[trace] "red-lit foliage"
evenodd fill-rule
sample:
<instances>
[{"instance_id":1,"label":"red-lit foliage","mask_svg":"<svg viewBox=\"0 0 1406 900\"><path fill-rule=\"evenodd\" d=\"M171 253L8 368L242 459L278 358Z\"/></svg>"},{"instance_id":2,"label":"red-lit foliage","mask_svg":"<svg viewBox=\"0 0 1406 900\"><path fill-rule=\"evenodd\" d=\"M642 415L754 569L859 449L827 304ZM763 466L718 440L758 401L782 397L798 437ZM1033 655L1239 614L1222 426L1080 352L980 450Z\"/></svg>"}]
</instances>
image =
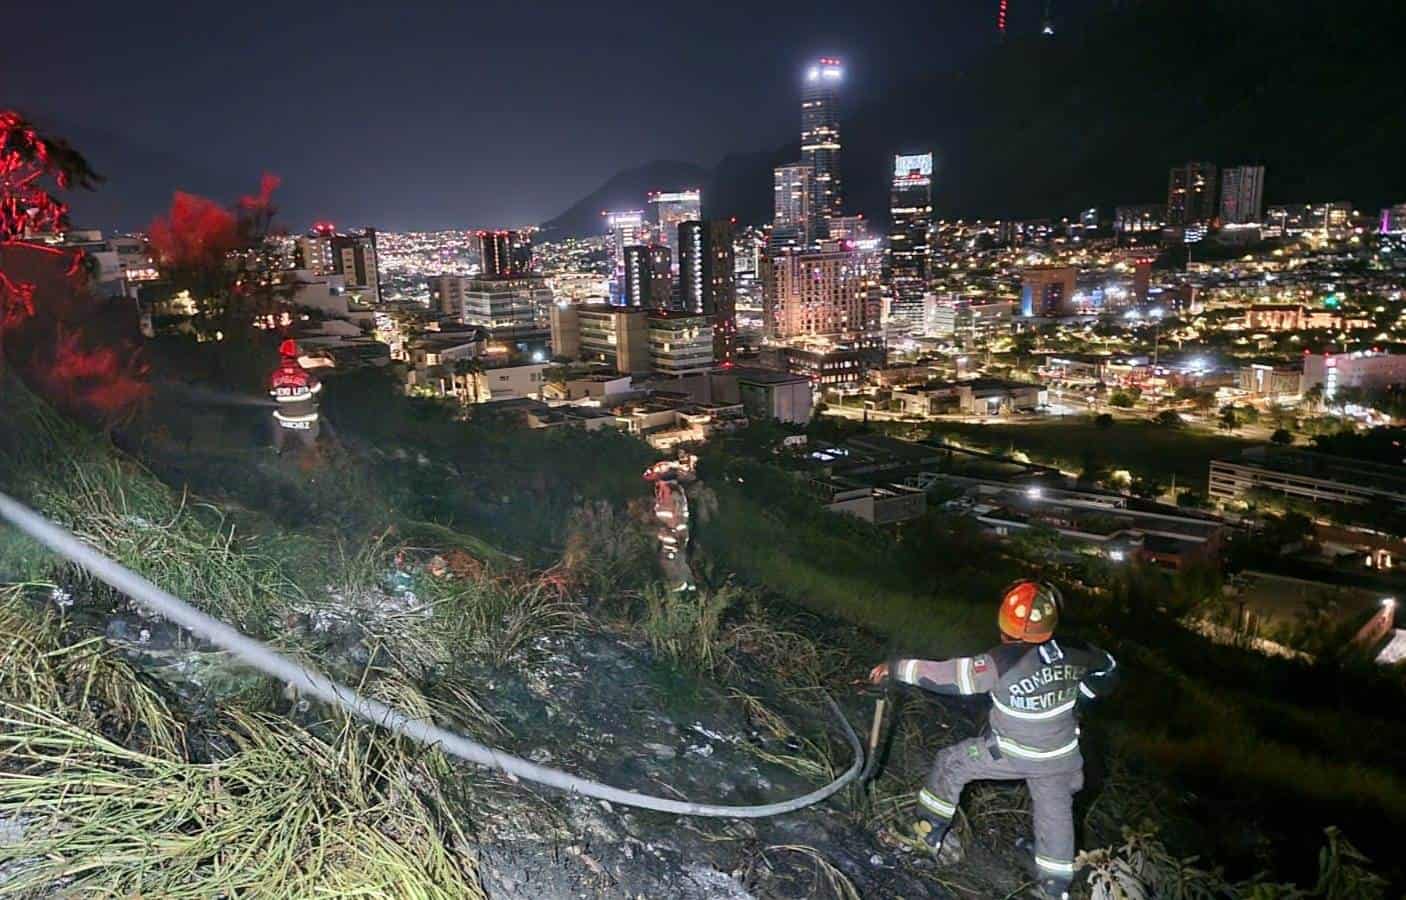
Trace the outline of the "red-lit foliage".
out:
<instances>
[{"instance_id":1,"label":"red-lit foliage","mask_svg":"<svg viewBox=\"0 0 1406 900\"><path fill-rule=\"evenodd\" d=\"M159 266L178 269L195 269L222 264L227 254L239 247L239 230L236 215L208 198L176 191L168 215L154 219L148 229L148 236Z\"/></svg>"},{"instance_id":2,"label":"red-lit foliage","mask_svg":"<svg viewBox=\"0 0 1406 900\"><path fill-rule=\"evenodd\" d=\"M83 254L24 242L0 242L0 290L11 298L0 323L0 341L5 359L31 386L64 411L106 423L119 419L149 394L145 366L138 351L135 312L129 303L103 300L93 296L81 265Z\"/></svg>"},{"instance_id":3,"label":"red-lit foliage","mask_svg":"<svg viewBox=\"0 0 1406 900\"><path fill-rule=\"evenodd\" d=\"M44 136L14 110L0 110L0 241L16 240L29 234L57 231L66 227L68 207L50 193L50 188L92 187L99 178L89 167L86 161L64 141Z\"/></svg>"}]
</instances>

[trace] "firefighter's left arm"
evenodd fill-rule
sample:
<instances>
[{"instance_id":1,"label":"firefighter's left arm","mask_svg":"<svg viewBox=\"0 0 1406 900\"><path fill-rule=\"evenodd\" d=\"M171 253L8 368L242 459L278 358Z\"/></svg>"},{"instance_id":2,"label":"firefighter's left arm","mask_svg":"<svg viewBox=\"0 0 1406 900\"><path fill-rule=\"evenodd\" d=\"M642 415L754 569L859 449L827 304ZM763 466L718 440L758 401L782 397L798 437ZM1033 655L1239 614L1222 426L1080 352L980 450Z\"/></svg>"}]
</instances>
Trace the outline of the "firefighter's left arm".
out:
<instances>
[{"instance_id":1,"label":"firefighter's left arm","mask_svg":"<svg viewBox=\"0 0 1406 900\"><path fill-rule=\"evenodd\" d=\"M1121 672L1115 659L1112 655L1092 645L1089 649L1092 660L1089 671L1084 675L1079 684L1080 702L1084 703L1105 698L1115 690L1121 680Z\"/></svg>"},{"instance_id":2,"label":"firefighter's left arm","mask_svg":"<svg viewBox=\"0 0 1406 900\"><path fill-rule=\"evenodd\" d=\"M891 667L891 676L900 682L916 686L934 693L969 695L986 693L994 689L997 683L997 674L994 662L988 654L981 654L976 656L937 661L906 659L895 661Z\"/></svg>"}]
</instances>

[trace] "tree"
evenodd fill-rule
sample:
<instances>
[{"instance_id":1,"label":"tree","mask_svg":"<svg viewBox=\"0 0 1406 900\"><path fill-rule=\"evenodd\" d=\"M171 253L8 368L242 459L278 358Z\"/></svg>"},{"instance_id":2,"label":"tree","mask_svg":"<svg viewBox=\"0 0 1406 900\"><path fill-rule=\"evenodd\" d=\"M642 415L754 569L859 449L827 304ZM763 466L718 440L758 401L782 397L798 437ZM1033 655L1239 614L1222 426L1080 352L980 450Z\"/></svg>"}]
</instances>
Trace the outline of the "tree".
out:
<instances>
[{"instance_id":1,"label":"tree","mask_svg":"<svg viewBox=\"0 0 1406 900\"><path fill-rule=\"evenodd\" d=\"M1240 428L1242 423L1236 407L1232 404L1227 404L1220 409L1219 428L1233 433Z\"/></svg>"},{"instance_id":2,"label":"tree","mask_svg":"<svg viewBox=\"0 0 1406 900\"><path fill-rule=\"evenodd\" d=\"M68 226L68 206L55 196L54 191L78 187L92 190L102 179L90 167L86 160L64 140L42 134L30 123L13 110L0 110L0 245L22 241L32 234L62 231ZM24 281L14 281L0 271L0 334L34 314L34 284ZM76 270L80 256L73 261Z\"/></svg>"},{"instance_id":3,"label":"tree","mask_svg":"<svg viewBox=\"0 0 1406 900\"><path fill-rule=\"evenodd\" d=\"M1136 401L1130 393L1121 390L1114 392L1108 400L1108 404L1113 407L1126 409L1134 406Z\"/></svg>"},{"instance_id":4,"label":"tree","mask_svg":"<svg viewBox=\"0 0 1406 900\"><path fill-rule=\"evenodd\" d=\"M472 403L476 404L480 402L479 391L479 381L477 376L483 372L482 362L476 357L454 359L453 366L453 389L462 404ZM468 400L471 394L472 400Z\"/></svg>"},{"instance_id":5,"label":"tree","mask_svg":"<svg viewBox=\"0 0 1406 900\"><path fill-rule=\"evenodd\" d=\"M1203 413L1208 411L1215 405L1215 392L1203 390L1198 390L1192 398L1193 403L1196 410Z\"/></svg>"},{"instance_id":6,"label":"tree","mask_svg":"<svg viewBox=\"0 0 1406 900\"><path fill-rule=\"evenodd\" d=\"M1270 439L1272 443L1282 446L1290 446L1293 442L1293 436L1291 432L1281 427L1274 431Z\"/></svg>"},{"instance_id":7,"label":"tree","mask_svg":"<svg viewBox=\"0 0 1406 900\"><path fill-rule=\"evenodd\" d=\"M1179 427L1183 425L1183 421L1178 413L1173 410L1163 410L1157 414L1154 420L1157 424L1166 427Z\"/></svg>"},{"instance_id":8,"label":"tree","mask_svg":"<svg viewBox=\"0 0 1406 900\"><path fill-rule=\"evenodd\" d=\"M1112 415L1107 413L1101 413L1094 418L1096 427L1103 429L1110 429L1114 424L1114 420Z\"/></svg>"},{"instance_id":9,"label":"tree","mask_svg":"<svg viewBox=\"0 0 1406 900\"><path fill-rule=\"evenodd\" d=\"M1312 386L1303 392L1303 401L1308 408L1316 410L1322 410L1324 395L1324 386L1321 382Z\"/></svg>"}]
</instances>

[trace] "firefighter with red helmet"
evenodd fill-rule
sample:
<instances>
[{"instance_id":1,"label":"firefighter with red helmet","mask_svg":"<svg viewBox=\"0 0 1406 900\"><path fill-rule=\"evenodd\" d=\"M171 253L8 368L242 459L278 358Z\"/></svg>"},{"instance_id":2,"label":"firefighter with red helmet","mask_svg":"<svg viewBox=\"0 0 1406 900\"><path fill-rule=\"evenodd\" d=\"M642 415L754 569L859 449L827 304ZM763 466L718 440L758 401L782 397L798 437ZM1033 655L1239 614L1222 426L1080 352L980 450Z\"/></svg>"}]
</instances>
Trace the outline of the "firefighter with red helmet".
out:
<instances>
[{"instance_id":1,"label":"firefighter with red helmet","mask_svg":"<svg viewBox=\"0 0 1406 900\"><path fill-rule=\"evenodd\" d=\"M660 561L671 590L686 591L694 588L692 573L688 560L690 513L685 483L694 479L693 457L682 453L679 459L661 461L649 466L643 477L654 485L654 513L658 525L656 533L660 549Z\"/></svg>"},{"instance_id":2,"label":"firefighter with red helmet","mask_svg":"<svg viewBox=\"0 0 1406 900\"><path fill-rule=\"evenodd\" d=\"M1043 897L1064 898L1076 872L1073 797L1083 786L1083 761L1079 744L1078 713L1085 703L1111 693L1118 677L1116 660L1105 651L1076 640L1054 638L1061 603L1058 589L1048 583L1018 581L1003 592L998 618L1003 643L984 654L941 661L903 659L875 666L869 677L875 684L890 679L940 694L989 695L993 705L983 734L950 746L940 752L918 797L917 820L902 841L921 845L949 864L960 860L963 853L951 828L964 787L973 780L1024 780L1031 794L1035 841L1035 864L1039 891Z\"/></svg>"},{"instance_id":3,"label":"firefighter with red helmet","mask_svg":"<svg viewBox=\"0 0 1406 900\"><path fill-rule=\"evenodd\" d=\"M288 439L297 440L305 448L314 448L319 433L320 419L318 408L318 399L322 386L317 377L305 369L299 362L299 349L295 341L289 339L282 342L279 348L280 363L271 375L269 393L275 404L273 430L274 450L281 454Z\"/></svg>"}]
</instances>

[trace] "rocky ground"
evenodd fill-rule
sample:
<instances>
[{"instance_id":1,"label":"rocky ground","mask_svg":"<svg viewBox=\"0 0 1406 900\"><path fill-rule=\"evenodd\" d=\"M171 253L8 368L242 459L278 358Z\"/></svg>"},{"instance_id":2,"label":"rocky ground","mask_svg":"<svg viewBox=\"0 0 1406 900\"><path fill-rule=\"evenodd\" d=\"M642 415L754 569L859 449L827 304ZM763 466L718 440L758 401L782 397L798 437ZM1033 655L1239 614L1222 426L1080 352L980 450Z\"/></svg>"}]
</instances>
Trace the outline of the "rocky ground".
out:
<instances>
[{"instance_id":1,"label":"rocky ground","mask_svg":"<svg viewBox=\"0 0 1406 900\"><path fill-rule=\"evenodd\" d=\"M489 897L510 900L565 898L905 898L1004 895L1020 889L1023 880L1005 861L976 852L960 871L939 869L931 859L882 845L865 816L857 788L792 815L756 820L686 818L629 808L518 783L492 773L465 772L482 884ZM769 695L746 700L711 681L688 676L653 658L647 648L607 631L587 629L566 637L541 638L514 666L479 669L477 699L497 726L496 745L526 758L626 789L683 799L732 804L766 803L807 793L851 763L843 737L818 706ZM221 654L195 645L178 630L125 604L104 613L79 609L132 659L173 689L192 711L233 693L259 689L258 681ZM364 660L365 608L325 606L312 624L351 661ZM868 700L855 696L840 698L856 731L867 734ZM785 716L796 732L780 738L748 703ZM390 606L403 601L388 593L378 600Z\"/></svg>"}]
</instances>

